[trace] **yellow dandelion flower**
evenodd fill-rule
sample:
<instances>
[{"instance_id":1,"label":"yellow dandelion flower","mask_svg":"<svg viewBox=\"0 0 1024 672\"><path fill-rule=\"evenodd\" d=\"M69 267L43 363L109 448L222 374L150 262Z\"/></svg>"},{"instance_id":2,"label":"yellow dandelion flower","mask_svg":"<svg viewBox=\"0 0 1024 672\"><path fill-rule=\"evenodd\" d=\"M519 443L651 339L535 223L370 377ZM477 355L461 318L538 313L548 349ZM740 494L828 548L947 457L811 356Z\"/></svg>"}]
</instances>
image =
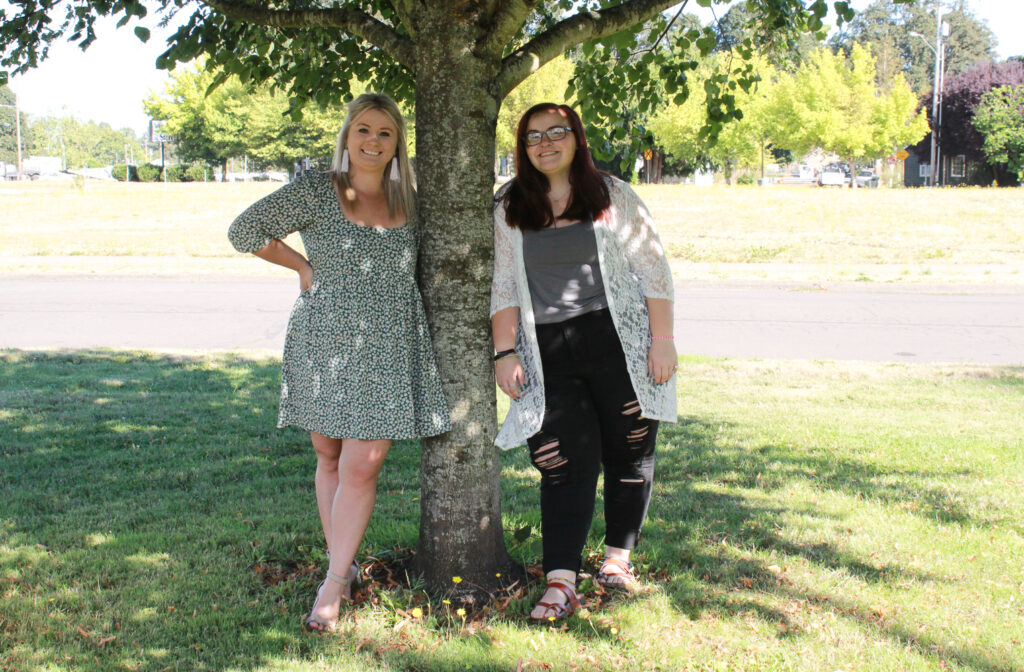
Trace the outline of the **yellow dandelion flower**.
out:
<instances>
[{"instance_id":1,"label":"yellow dandelion flower","mask_svg":"<svg viewBox=\"0 0 1024 672\"><path fill-rule=\"evenodd\" d=\"M461 617L463 617L467 614L464 608L461 608L457 609L456 614Z\"/></svg>"},{"instance_id":2,"label":"yellow dandelion flower","mask_svg":"<svg viewBox=\"0 0 1024 672\"><path fill-rule=\"evenodd\" d=\"M423 614L423 612L421 608L417 607L412 610L411 614L414 619L418 619L422 618Z\"/></svg>"},{"instance_id":3,"label":"yellow dandelion flower","mask_svg":"<svg viewBox=\"0 0 1024 672\"><path fill-rule=\"evenodd\" d=\"M442 603L449 605L451 604L451 601L447 599L443 599L445 600L442 600Z\"/></svg>"},{"instance_id":4,"label":"yellow dandelion flower","mask_svg":"<svg viewBox=\"0 0 1024 672\"><path fill-rule=\"evenodd\" d=\"M556 617L554 616L549 616L548 619L548 621L554 622L556 619Z\"/></svg>"},{"instance_id":5,"label":"yellow dandelion flower","mask_svg":"<svg viewBox=\"0 0 1024 672\"><path fill-rule=\"evenodd\" d=\"M453 576L452 578L452 582L456 584L458 584L462 582L462 578L459 576Z\"/></svg>"},{"instance_id":6,"label":"yellow dandelion flower","mask_svg":"<svg viewBox=\"0 0 1024 672\"><path fill-rule=\"evenodd\" d=\"M610 634L613 635L613 636L618 634L618 629L616 628L611 628L610 630Z\"/></svg>"},{"instance_id":7,"label":"yellow dandelion flower","mask_svg":"<svg viewBox=\"0 0 1024 672\"><path fill-rule=\"evenodd\" d=\"M499 578L503 575L499 572L494 575L498 578Z\"/></svg>"}]
</instances>

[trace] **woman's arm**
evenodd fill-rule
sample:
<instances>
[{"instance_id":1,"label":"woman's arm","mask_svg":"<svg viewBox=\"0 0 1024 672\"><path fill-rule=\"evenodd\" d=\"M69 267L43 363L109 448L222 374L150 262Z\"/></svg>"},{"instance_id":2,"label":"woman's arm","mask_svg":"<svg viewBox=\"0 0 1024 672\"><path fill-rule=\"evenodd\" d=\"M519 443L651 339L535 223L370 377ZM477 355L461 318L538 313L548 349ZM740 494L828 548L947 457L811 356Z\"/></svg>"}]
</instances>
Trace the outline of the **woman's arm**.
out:
<instances>
[{"instance_id":1,"label":"woman's arm","mask_svg":"<svg viewBox=\"0 0 1024 672\"><path fill-rule=\"evenodd\" d=\"M492 330L494 347L496 352L511 350L515 348L519 317L519 306L512 306L498 311L492 317ZM509 355L495 362L495 373L498 386L512 399L518 399L525 381L525 377L519 356Z\"/></svg>"},{"instance_id":2,"label":"woman's arm","mask_svg":"<svg viewBox=\"0 0 1024 672\"><path fill-rule=\"evenodd\" d=\"M253 252L257 257L295 271L299 274L301 292L309 289L312 284L313 276L312 267L305 257L279 239L273 239L266 246Z\"/></svg>"},{"instance_id":3,"label":"woman's arm","mask_svg":"<svg viewBox=\"0 0 1024 672\"><path fill-rule=\"evenodd\" d=\"M677 367L677 355L673 339L673 304L672 300L652 298L648 297L647 302L652 340L648 358L648 373L653 378L655 383L660 384L669 380L675 372Z\"/></svg>"}]
</instances>

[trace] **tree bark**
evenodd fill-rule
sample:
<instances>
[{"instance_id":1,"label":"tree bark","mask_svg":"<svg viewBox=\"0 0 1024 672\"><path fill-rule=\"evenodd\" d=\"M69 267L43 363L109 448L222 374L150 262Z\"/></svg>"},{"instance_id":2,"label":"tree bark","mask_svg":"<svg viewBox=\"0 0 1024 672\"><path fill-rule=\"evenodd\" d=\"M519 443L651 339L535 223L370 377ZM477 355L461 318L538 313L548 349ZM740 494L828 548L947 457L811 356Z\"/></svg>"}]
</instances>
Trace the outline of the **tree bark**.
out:
<instances>
[{"instance_id":1,"label":"tree bark","mask_svg":"<svg viewBox=\"0 0 1024 672\"><path fill-rule=\"evenodd\" d=\"M420 274L423 294L444 389L452 413L453 431L424 441L421 463L421 514L419 548L414 568L432 588L461 593L463 598L481 597L499 584L497 573L508 571L509 561L502 528L498 454L493 442L496 432L496 406L490 338L489 295L493 253L493 156L499 101L494 83L501 64L498 58L473 54L473 46L479 35L475 22L454 20L442 12L424 6L417 10L416 77L416 150L419 191L418 201L423 230Z\"/></svg>"}]
</instances>

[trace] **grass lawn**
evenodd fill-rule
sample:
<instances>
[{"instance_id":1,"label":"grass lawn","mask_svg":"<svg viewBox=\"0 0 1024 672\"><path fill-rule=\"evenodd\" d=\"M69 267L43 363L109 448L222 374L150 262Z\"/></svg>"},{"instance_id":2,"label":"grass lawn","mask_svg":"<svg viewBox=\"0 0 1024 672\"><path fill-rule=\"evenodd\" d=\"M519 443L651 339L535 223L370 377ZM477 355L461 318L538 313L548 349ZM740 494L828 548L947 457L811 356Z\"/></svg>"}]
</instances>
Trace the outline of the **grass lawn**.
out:
<instances>
[{"instance_id":1,"label":"grass lawn","mask_svg":"<svg viewBox=\"0 0 1024 672\"><path fill-rule=\"evenodd\" d=\"M324 562L312 490L313 455L300 431L274 430L279 361L244 353L48 352L0 351L0 668L6 671L229 670L461 671L482 670L930 671L1020 672L1024 667L1024 368L681 359L678 424L662 426L656 491L638 560L647 588L641 595L615 598L560 625L530 626L524 616L540 592L536 584L487 619L460 615L415 587L379 590L348 611L339 635L315 638L299 631ZM393 449L381 479L379 501L361 558L365 564L415 544L418 519L418 444L406 441ZM512 532L538 523L536 478L522 450L502 454L505 527L512 554L526 566L539 561L537 534L517 543ZM595 523L589 549L597 552L603 528Z\"/></svg>"},{"instance_id":2,"label":"grass lawn","mask_svg":"<svg viewBox=\"0 0 1024 672\"><path fill-rule=\"evenodd\" d=\"M799 187L698 187L658 185L637 187L654 215L677 277L700 279L794 279L826 282L839 280L998 283L1024 284L1024 193L1019 189L830 189ZM224 235L229 222L250 203L280 185L271 183L171 184L43 183L0 184L0 272L247 274L287 273L233 252Z\"/></svg>"}]
</instances>

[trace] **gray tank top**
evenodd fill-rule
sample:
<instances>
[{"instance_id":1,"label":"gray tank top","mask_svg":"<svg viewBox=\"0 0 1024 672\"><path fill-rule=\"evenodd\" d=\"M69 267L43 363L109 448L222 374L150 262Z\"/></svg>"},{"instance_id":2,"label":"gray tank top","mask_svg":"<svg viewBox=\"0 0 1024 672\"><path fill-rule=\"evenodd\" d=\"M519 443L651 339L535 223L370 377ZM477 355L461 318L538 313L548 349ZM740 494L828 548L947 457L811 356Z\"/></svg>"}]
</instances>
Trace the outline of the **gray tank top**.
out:
<instances>
[{"instance_id":1,"label":"gray tank top","mask_svg":"<svg viewBox=\"0 0 1024 672\"><path fill-rule=\"evenodd\" d=\"M597 246L592 220L561 227L523 231L523 251L529 289L536 323L545 324L561 322L608 306L597 253Z\"/></svg>"}]
</instances>

